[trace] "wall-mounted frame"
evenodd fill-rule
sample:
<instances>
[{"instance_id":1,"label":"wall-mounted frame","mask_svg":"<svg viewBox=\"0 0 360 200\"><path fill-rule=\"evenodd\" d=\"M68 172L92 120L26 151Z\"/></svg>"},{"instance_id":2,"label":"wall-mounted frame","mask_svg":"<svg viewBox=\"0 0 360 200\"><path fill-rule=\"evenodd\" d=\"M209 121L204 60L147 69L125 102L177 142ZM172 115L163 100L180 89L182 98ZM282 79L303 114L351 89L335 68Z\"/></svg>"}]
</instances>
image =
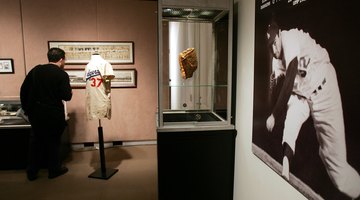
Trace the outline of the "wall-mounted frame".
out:
<instances>
[{"instance_id":1,"label":"wall-mounted frame","mask_svg":"<svg viewBox=\"0 0 360 200\"><path fill-rule=\"evenodd\" d=\"M0 74L10 74L14 73L14 64L13 59L9 58L0 58Z\"/></svg>"},{"instance_id":2,"label":"wall-mounted frame","mask_svg":"<svg viewBox=\"0 0 360 200\"><path fill-rule=\"evenodd\" d=\"M352 67L343 66L358 66L358 59L348 59L358 57L358 47L360 31L356 28L359 22L358 8L355 2L345 4L339 1L315 0L304 1L294 0L281 1L265 0L256 0L255 12L254 57L253 124L252 130L253 144L252 148L253 153L307 198L312 200L347 199L356 198L360 193L360 184L360 148L359 119L360 104L353 99L360 99L359 89L360 80ZM275 46L282 51L280 57L284 57L284 62L277 62L269 48L268 32L274 32L281 42ZM299 61L296 65L298 71L294 82L283 81L282 76L275 75L282 69L288 70L293 58ZM269 129L270 116L279 98L284 104L273 121L273 127ZM290 86L293 93L288 98L283 98L283 85ZM336 98L324 95L335 95L341 96L341 101L335 102L336 106L330 106L328 100L332 101ZM318 87L322 92L315 90L307 96L300 96L307 90L305 88ZM325 85L318 86L312 82L315 77L322 78ZM276 33L277 29L267 29L276 21L280 34ZM329 126L342 127L339 131L334 131ZM305 103L304 107L298 106L303 99ZM320 104L314 98L323 98ZM332 13L325 17L323 13ZM300 115L307 117L300 120ZM335 82L329 79L334 76ZM305 73L299 73L303 68ZM346 168L345 173L340 172ZM278 67L285 64L284 68ZM330 31L332 36L328 37ZM343 38L338 40L333 38Z\"/></svg>"},{"instance_id":3,"label":"wall-mounted frame","mask_svg":"<svg viewBox=\"0 0 360 200\"><path fill-rule=\"evenodd\" d=\"M114 73L115 77L111 82L111 87L114 88L132 88L137 87L137 76L136 69L114 69ZM85 88L86 86L86 81L83 80L85 70L81 69L66 69L64 70L68 73L70 80L70 84L72 88Z\"/></svg>"},{"instance_id":4,"label":"wall-mounted frame","mask_svg":"<svg viewBox=\"0 0 360 200\"><path fill-rule=\"evenodd\" d=\"M111 85L113 88L126 87L137 87L137 74L136 69L115 69L114 72L115 78L111 80Z\"/></svg>"},{"instance_id":5,"label":"wall-mounted frame","mask_svg":"<svg viewBox=\"0 0 360 200\"><path fill-rule=\"evenodd\" d=\"M98 42L94 42L88 41L90 42L80 41L76 42L70 41L49 41L48 44L49 49L55 47L62 48L66 53L66 64L84 64L89 62L92 54L95 53L99 53L104 59L113 64L134 64L134 42L128 41L117 41L109 42L111 41Z\"/></svg>"},{"instance_id":6,"label":"wall-mounted frame","mask_svg":"<svg viewBox=\"0 0 360 200\"><path fill-rule=\"evenodd\" d=\"M83 80L85 71L82 69L65 69L65 72L67 72L69 76L70 80L70 84L72 88L85 88L86 84L86 82L87 81Z\"/></svg>"}]
</instances>

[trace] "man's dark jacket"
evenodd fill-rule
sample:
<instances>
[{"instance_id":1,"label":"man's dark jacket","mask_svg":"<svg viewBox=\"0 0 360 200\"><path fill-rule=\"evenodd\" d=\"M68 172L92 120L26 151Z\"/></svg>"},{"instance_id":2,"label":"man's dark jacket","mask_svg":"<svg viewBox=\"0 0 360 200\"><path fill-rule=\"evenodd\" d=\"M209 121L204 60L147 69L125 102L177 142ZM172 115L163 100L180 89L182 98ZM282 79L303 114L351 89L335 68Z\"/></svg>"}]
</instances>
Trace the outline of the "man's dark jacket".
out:
<instances>
[{"instance_id":1,"label":"man's dark jacket","mask_svg":"<svg viewBox=\"0 0 360 200\"><path fill-rule=\"evenodd\" d=\"M68 74L58 66L53 64L46 64L44 65L38 65L31 70L26 77L21 87L20 96L22 107L29 119L32 126L46 126L50 127L66 125L63 102L61 100L68 101L72 99L72 93Z\"/></svg>"}]
</instances>

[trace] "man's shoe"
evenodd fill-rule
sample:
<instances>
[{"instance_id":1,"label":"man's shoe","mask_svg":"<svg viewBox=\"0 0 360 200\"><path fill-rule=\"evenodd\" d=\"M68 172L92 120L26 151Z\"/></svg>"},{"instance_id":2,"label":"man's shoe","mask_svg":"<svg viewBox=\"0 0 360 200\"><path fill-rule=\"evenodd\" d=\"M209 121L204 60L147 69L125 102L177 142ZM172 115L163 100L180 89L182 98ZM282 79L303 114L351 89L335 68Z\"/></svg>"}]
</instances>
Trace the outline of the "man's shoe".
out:
<instances>
[{"instance_id":1,"label":"man's shoe","mask_svg":"<svg viewBox=\"0 0 360 200\"><path fill-rule=\"evenodd\" d=\"M37 179L37 174L32 173L28 172L27 173L27 178L29 181L33 181Z\"/></svg>"},{"instance_id":2,"label":"man's shoe","mask_svg":"<svg viewBox=\"0 0 360 200\"><path fill-rule=\"evenodd\" d=\"M49 172L48 178L51 179L55 178L64 174L68 172L68 168L66 167L62 167L54 171Z\"/></svg>"}]
</instances>

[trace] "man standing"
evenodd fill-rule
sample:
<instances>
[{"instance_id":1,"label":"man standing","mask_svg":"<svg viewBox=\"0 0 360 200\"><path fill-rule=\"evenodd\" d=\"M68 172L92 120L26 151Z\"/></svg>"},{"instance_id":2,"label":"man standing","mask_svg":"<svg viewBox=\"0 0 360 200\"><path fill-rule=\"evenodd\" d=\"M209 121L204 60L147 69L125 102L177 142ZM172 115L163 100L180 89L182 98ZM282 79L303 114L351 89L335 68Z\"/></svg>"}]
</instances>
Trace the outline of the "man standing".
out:
<instances>
[{"instance_id":1,"label":"man standing","mask_svg":"<svg viewBox=\"0 0 360 200\"><path fill-rule=\"evenodd\" d=\"M272 114L275 118L277 122L283 119L278 119L282 114L286 113L284 123L282 144L283 148L282 176L287 180L289 180L290 164L295 153L296 148L296 141L300 132L300 130L304 122L309 118L310 114L310 110L307 99L294 93L291 93L287 104L281 103L284 107L280 109L280 104L278 103L277 107L275 107ZM286 71L283 65L281 60L273 58L272 63L272 73L270 79L270 89L271 93L272 103L277 103L277 99L279 94L279 90L281 91L283 85L282 84L285 77ZM273 132L272 131L274 124L269 118L266 125L269 132Z\"/></svg>"},{"instance_id":2,"label":"man standing","mask_svg":"<svg viewBox=\"0 0 360 200\"><path fill-rule=\"evenodd\" d=\"M62 49L56 48L52 48L48 51L47 55L49 63L35 66L27 75L21 87L20 96L22 107L25 113L28 117L32 128L32 133L30 137L29 156L29 161L27 169L27 178L31 181L36 179L39 170L41 166L42 155L46 156L48 166L48 178L54 178L66 173L69 170L61 164L59 152L61 140L61 136L66 126L65 115L63 101L69 101L72 97L72 90L71 88L68 74L63 70L65 63L65 53Z\"/></svg>"},{"instance_id":3,"label":"man standing","mask_svg":"<svg viewBox=\"0 0 360 200\"><path fill-rule=\"evenodd\" d=\"M274 22L269 25L267 34L273 57L281 60L286 70L285 79L280 93L272 113L267 120L267 127L270 131L275 123L276 114L281 107L288 102L291 94L292 93L306 99L310 109L310 113L313 119L316 132L319 144L319 154L324 164L328 174L334 185L343 193L352 198L357 198L360 194L360 177L358 173L347 161L346 151L345 132L342 105L335 69L331 63L327 51L318 44L311 38L309 34L297 29L292 29L287 31L279 29L278 25Z\"/></svg>"}]
</instances>

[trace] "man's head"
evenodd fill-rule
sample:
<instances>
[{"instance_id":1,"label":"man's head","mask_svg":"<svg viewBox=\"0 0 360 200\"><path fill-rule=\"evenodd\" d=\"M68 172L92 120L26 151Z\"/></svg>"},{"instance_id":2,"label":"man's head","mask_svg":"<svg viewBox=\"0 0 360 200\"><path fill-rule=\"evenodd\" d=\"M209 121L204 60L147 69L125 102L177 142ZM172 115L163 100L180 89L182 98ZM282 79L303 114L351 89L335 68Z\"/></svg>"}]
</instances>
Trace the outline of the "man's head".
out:
<instances>
[{"instance_id":1,"label":"man's head","mask_svg":"<svg viewBox=\"0 0 360 200\"><path fill-rule=\"evenodd\" d=\"M278 35L280 29L279 28L279 27L276 22L272 22L268 25L267 34L268 44L269 46L272 45L273 41L274 42L276 35Z\"/></svg>"},{"instance_id":2,"label":"man's head","mask_svg":"<svg viewBox=\"0 0 360 200\"><path fill-rule=\"evenodd\" d=\"M58 48L53 48L49 49L49 50L47 54L48 60L48 61L52 63L56 63L58 64L60 68L64 68L65 62L65 53L62 49Z\"/></svg>"},{"instance_id":3,"label":"man's head","mask_svg":"<svg viewBox=\"0 0 360 200\"><path fill-rule=\"evenodd\" d=\"M281 49L280 30L280 29L276 22L271 22L268 26L267 32L268 46L273 54L274 57L278 59L280 58Z\"/></svg>"}]
</instances>

